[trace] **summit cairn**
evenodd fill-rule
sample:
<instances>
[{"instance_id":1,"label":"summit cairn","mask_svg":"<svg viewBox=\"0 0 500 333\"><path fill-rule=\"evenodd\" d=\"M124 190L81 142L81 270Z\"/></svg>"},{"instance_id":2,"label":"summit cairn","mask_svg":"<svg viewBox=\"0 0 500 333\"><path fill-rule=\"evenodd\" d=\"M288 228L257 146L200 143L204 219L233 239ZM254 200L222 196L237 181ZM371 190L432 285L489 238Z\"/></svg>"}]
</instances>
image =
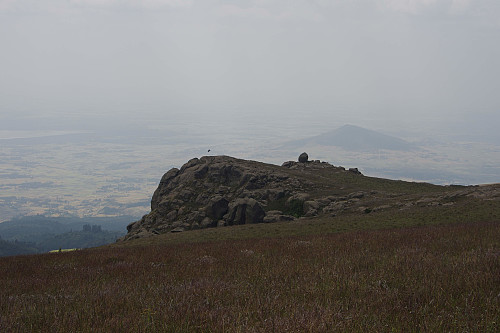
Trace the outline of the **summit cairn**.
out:
<instances>
[{"instance_id":1,"label":"summit cairn","mask_svg":"<svg viewBox=\"0 0 500 333\"><path fill-rule=\"evenodd\" d=\"M301 163L307 163L308 161L308 154L304 152L299 156L298 161Z\"/></svg>"}]
</instances>

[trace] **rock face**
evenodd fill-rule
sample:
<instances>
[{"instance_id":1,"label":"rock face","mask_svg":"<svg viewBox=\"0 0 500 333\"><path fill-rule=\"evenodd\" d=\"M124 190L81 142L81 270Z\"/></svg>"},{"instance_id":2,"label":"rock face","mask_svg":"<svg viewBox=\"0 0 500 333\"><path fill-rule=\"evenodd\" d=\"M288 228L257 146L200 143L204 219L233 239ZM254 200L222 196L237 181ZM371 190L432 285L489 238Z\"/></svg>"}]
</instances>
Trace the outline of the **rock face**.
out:
<instances>
[{"instance_id":1,"label":"rock face","mask_svg":"<svg viewBox=\"0 0 500 333\"><path fill-rule=\"evenodd\" d=\"M281 172L284 168L257 162L241 160L226 156L209 156L190 160L179 169L174 168L165 173L152 197L151 206L151 212L138 221L131 224L127 227L128 233L123 239L131 239L169 232L178 232L192 229L265 222L267 204L274 202L282 202L286 203L285 199L296 193L304 183L299 180L290 178L285 172ZM275 219L281 221L295 219L282 211Z\"/></svg>"}]
</instances>

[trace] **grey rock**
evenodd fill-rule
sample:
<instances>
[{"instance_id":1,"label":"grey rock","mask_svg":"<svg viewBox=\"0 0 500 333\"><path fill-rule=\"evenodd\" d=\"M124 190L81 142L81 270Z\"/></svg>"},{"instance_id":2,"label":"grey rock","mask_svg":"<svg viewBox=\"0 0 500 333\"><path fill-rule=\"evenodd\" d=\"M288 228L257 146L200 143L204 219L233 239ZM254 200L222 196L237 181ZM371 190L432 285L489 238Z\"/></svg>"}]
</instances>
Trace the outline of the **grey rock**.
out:
<instances>
[{"instance_id":1,"label":"grey rock","mask_svg":"<svg viewBox=\"0 0 500 333\"><path fill-rule=\"evenodd\" d=\"M289 215L277 214L275 215L266 215L263 220L264 223L269 223L280 222L291 221L295 220L295 217Z\"/></svg>"},{"instance_id":2,"label":"grey rock","mask_svg":"<svg viewBox=\"0 0 500 333\"><path fill-rule=\"evenodd\" d=\"M300 163L304 163L308 162L308 154L304 152L299 156L298 160Z\"/></svg>"},{"instance_id":3,"label":"grey rock","mask_svg":"<svg viewBox=\"0 0 500 333\"><path fill-rule=\"evenodd\" d=\"M254 199L250 198L239 198L232 203L230 207L229 212L226 216L225 220L228 225L234 225L245 224L258 223L262 222L265 215L264 211L260 204Z\"/></svg>"},{"instance_id":4,"label":"grey rock","mask_svg":"<svg viewBox=\"0 0 500 333\"><path fill-rule=\"evenodd\" d=\"M359 168L349 168L349 172L351 172L355 174L361 175L362 173L357 169Z\"/></svg>"},{"instance_id":5,"label":"grey rock","mask_svg":"<svg viewBox=\"0 0 500 333\"><path fill-rule=\"evenodd\" d=\"M175 210L175 209L171 211L166 214L166 220L172 222L170 221L174 221L176 219L178 215L177 210Z\"/></svg>"},{"instance_id":6,"label":"grey rock","mask_svg":"<svg viewBox=\"0 0 500 333\"><path fill-rule=\"evenodd\" d=\"M289 197L287 201L290 202L291 202L294 200L302 201L303 202L307 201L310 197L311 196L307 193L305 193L299 192Z\"/></svg>"},{"instance_id":7,"label":"grey rock","mask_svg":"<svg viewBox=\"0 0 500 333\"><path fill-rule=\"evenodd\" d=\"M160 184L168 184L169 181L175 177L176 177L179 172L179 169L175 168L172 169L168 171L168 172L164 174L160 181Z\"/></svg>"},{"instance_id":8,"label":"grey rock","mask_svg":"<svg viewBox=\"0 0 500 333\"><path fill-rule=\"evenodd\" d=\"M196 179L200 179L204 177L207 173L208 171L208 167L205 165L200 168L194 173L194 178Z\"/></svg>"},{"instance_id":9,"label":"grey rock","mask_svg":"<svg viewBox=\"0 0 500 333\"><path fill-rule=\"evenodd\" d=\"M195 166L200 163L200 160L198 158L194 158L190 160L181 167L181 172L183 172L187 169L192 167Z\"/></svg>"},{"instance_id":10,"label":"grey rock","mask_svg":"<svg viewBox=\"0 0 500 333\"><path fill-rule=\"evenodd\" d=\"M212 219L216 221L220 220L228 211L229 206L229 201L226 199L220 196L214 196L210 201L210 202L206 209L206 215Z\"/></svg>"},{"instance_id":11,"label":"grey rock","mask_svg":"<svg viewBox=\"0 0 500 333\"><path fill-rule=\"evenodd\" d=\"M361 191L357 191L359 192L355 192L348 195L348 198L351 199L360 199L364 197L365 195L365 193Z\"/></svg>"},{"instance_id":12,"label":"grey rock","mask_svg":"<svg viewBox=\"0 0 500 333\"><path fill-rule=\"evenodd\" d=\"M294 165L295 165L296 162L292 161L286 161L288 162L284 162L282 165L282 167L290 168L291 167Z\"/></svg>"},{"instance_id":13,"label":"grey rock","mask_svg":"<svg viewBox=\"0 0 500 333\"><path fill-rule=\"evenodd\" d=\"M316 210L320 207L320 203L318 201L312 200L314 201L305 201L304 204L304 209L306 212L311 209L316 209Z\"/></svg>"},{"instance_id":14,"label":"grey rock","mask_svg":"<svg viewBox=\"0 0 500 333\"><path fill-rule=\"evenodd\" d=\"M318 211L319 210L313 209L309 209L304 215L304 217L310 217L317 216L319 214Z\"/></svg>"},{"instance_id":15,"label":"grey rock","mask_svg":"<svg viewBox=\"0 0 500 333\"><path fill-rule=\"evenodd\" d=\"M217 225L217 220L213 220L209 217L206 217L201 221L200 226L201 228L205 228L216 227Z\"/></svg>"}]
</instances>

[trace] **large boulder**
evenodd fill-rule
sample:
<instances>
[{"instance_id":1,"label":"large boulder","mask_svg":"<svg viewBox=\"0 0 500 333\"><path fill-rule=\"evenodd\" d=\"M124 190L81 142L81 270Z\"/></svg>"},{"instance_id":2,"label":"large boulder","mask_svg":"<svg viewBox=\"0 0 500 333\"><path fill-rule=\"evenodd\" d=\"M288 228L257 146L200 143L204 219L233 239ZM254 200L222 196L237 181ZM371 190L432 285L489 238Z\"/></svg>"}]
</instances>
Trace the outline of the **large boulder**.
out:
<instances>
[{"instance_id":1,"label":"large boulder","mask_svg":"<svg viewBox=\"0 0 500 333\"><path fill-rule=\"evenodd\" d=\"M308 162L308 154L304 152L299 156L298 160L300 163L304 163Z\"/></svg>"},{"instance_id":2,"label":"large boulder","mask_svg":"<svg viewBox=\"0 0 500 333\"><path fill-rule=\"evenodd\" d=\"M229 201L226 199L220 196L216 196L211 199L211 200L209 204L206 208L206 215L213 220L217 221L221 219L228 211L228 209Z\"/></svg>"}]
</instances>

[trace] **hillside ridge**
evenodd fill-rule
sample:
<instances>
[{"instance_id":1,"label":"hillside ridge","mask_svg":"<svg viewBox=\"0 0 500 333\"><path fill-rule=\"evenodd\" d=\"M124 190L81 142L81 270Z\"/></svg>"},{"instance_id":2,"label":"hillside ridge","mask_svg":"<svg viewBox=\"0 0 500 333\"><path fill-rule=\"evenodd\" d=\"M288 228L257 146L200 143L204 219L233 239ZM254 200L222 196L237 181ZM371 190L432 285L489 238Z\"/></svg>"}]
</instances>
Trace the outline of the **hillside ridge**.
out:
<instances>
[{"instance_id":1,"label":"hillside ridge","mask_svg":"<svg viewBox=\"0 0 500 333\"><path fill-rule=\"evenodd\" d=\"M347 169L317 160L297 162L287 161L280 166L226 156L205 156L191 159L179 169L173 168L164 174L151 200L151 212L127 226L128 233L120 240L128 240L152 236L169 232L181 232L189 230L245 224L280 222L322 216L333 217L344 214L368 214L374 212L393 209L402 210L415 206L448 206L456 204L464 197L484 198L490 200L500 200L500 185L474 186L441 186L424 183L416 183L369 177L363 175L355 168Z\"/></svg>"}]
</instances>

